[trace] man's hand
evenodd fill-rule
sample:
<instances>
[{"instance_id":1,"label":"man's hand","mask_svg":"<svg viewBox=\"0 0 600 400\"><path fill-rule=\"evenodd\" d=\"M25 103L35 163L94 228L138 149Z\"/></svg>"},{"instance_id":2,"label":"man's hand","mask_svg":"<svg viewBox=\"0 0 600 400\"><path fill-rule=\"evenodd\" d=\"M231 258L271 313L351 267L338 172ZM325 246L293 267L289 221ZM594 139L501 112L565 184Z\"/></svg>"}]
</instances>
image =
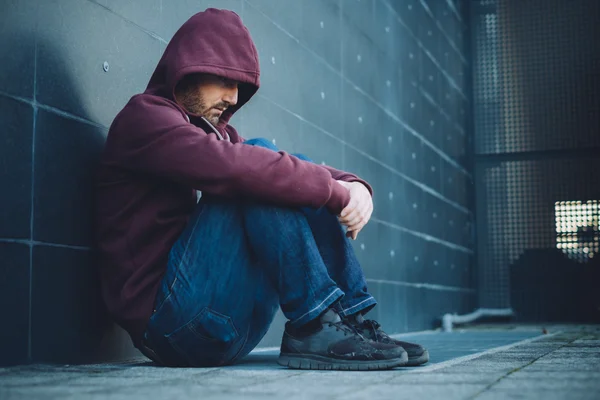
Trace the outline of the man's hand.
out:
<instances>
[{"instance_id":1,"label":"man's hand","mask_svg":"<svg viewBox=\"0 0 600 400\"><path fill-rule=\"evenodd\" d=\"M356 240L358 234L361 230L368 222L373 211L373 204L371 195L369 191L364 185L359 182L348 182L336 180L349 191L350 196L350 200L347 206L342 211L338 218L339 222L347 228L346 236L355 240Z\"/></svg>"}]
</instances>

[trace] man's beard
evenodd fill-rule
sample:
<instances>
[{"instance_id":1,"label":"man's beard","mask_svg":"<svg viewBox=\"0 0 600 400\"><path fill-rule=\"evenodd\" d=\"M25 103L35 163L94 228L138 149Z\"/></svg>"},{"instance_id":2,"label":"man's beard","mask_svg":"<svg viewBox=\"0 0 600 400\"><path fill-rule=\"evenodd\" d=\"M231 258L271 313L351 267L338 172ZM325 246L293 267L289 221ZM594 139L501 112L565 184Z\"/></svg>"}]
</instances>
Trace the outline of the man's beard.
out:
<instances>
[{"instance_id":1,"label":"man's beard","mask_svg":"<svg viewBox=\"0 0 600 400\"><path fill-rule=\"evenodd\" d=\"M205 101L204 98L196 93L192 94L187 93L183 95L180 100L182 106L189 112L193 114L199 115L207 119L211 124L216 125L219 123L220 117L222 113L219 116L213 108L225 109L230 105L222 102L221 102L208 106Z\"/></svg>"}]
</instances>

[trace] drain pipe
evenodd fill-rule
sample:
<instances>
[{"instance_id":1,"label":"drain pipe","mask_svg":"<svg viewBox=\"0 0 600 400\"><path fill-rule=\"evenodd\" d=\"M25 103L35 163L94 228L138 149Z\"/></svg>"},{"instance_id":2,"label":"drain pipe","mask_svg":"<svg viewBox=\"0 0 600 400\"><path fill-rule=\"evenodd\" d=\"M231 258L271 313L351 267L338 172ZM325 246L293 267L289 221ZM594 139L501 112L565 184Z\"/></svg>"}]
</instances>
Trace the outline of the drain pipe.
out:
<instances>
[{"instance_id":1,"label":"drain pipe","mask_svg":"<svg viewBox=\"0 0 600 400\"><path fill-rule=\"evenodd\" d=\"M473 312L463 315L452 314L446 313L442 318L442 327L444 332L452 332L454 324L459 324L470 323L482 317L509 317L514 316L514 312L511 308L499 309L479 308Z\"/></svg>"}]
</instances>

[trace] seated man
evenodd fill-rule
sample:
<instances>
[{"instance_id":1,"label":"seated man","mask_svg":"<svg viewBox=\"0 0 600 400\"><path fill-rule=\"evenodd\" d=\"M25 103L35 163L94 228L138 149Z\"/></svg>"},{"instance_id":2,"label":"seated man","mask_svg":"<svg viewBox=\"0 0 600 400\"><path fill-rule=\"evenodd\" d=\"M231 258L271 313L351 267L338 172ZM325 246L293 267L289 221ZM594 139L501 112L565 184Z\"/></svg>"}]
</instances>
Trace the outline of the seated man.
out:
<instances>
[{"instance_id":1,"label":"seated man","mask_svg":"<svg viewBox=\"0 0 600 400\"><path fill-rule=\"evenodd\" d=\"M265 139L244 140L228 122L234 113L254 95L260 86L257 50L240 18L234 12L210 9L192 16L174 35L156 69L144 94L133 96L111 125L98 174L97 197L97 234L104 301L115 320L129 332L136 347L159 364L171 366L216 366L234 363L249 353L265 334L279 306L288 319L282 342L279 364L293 368L314 369L384 369L427 362L429 353L420 346L393 340L382 331L376 322L362 318L377 302L368 292L363 273L348 239L355 238L368 221L372 211L371 186L354 175L309 162L306 158L281 152ZM198 203L197 190L203 193Z\"/></svg>"}]
</instances>

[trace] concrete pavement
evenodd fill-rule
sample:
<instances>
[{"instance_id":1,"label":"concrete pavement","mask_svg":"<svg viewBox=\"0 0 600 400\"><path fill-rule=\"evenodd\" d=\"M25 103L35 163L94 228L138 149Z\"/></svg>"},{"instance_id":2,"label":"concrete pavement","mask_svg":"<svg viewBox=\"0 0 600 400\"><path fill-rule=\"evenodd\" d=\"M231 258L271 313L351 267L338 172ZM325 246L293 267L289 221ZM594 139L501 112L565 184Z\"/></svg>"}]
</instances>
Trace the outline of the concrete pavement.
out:
<instances>
[{"instance_id":1,"label":"concrete pavement","mask_svg":"<svg viewBox=\"0 0 600 400\"><path fill-rule=\"evenodd\" d=\"M549 333L543 336L541 326L474 326L451 334L436 332L402 335L401 339L421 342L430 349L432 361L424 367L395 369L391 371L347 372L325 371L300 371L281 368L275 362L277 351L268 349L256 351L240 364L232 367L196 369L178 369L157 367L143 360L128 363L67 366L61 365L33 365L5 368L0 368L0 399L262 399L400 399L404 398L451 399L600 399L600 326L547 326Z\"/></svg>"}]
</instances>

